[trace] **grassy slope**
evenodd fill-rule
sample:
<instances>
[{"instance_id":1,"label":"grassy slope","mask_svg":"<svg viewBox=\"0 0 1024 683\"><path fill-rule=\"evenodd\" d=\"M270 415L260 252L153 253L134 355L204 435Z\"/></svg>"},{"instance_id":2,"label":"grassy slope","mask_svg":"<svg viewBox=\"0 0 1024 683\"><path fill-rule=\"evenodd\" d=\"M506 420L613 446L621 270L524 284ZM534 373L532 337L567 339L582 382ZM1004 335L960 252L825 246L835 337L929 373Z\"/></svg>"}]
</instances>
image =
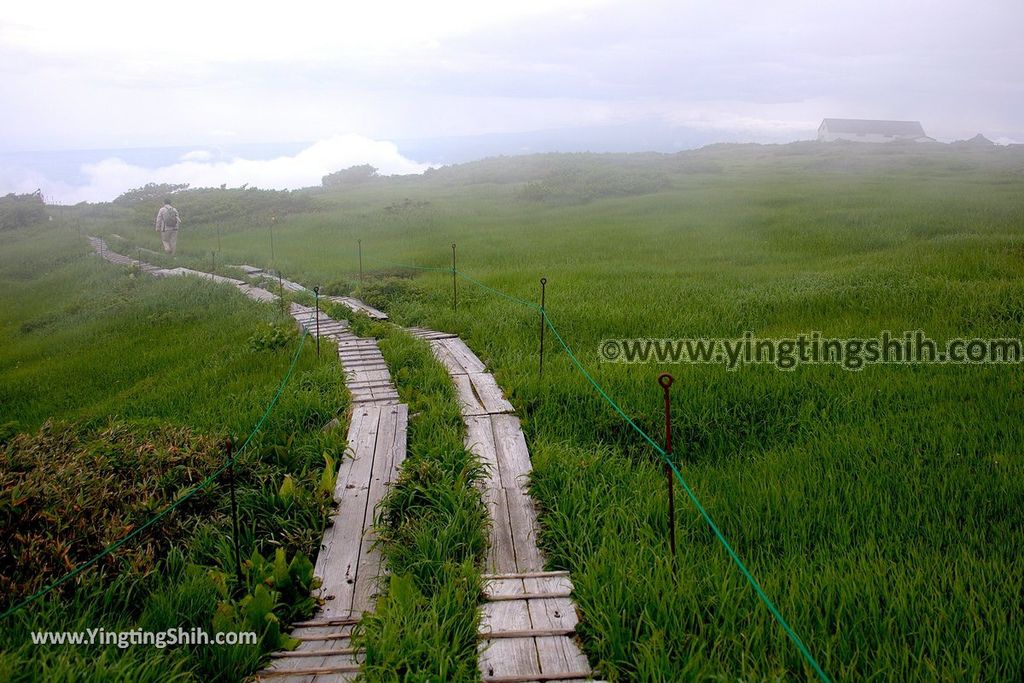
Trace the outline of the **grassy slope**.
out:
<instances>
[{"instance_id":1,"label":"grassy slope","mask_svg":"<svg viewBox=\"0 0 1024 683\"><path fill-rule=\"evenodd\" d=\"M46 420L58 420L58 426L87 436L92 457L106 458L102 439L109 424L145 439L162 425L178 425L215 439L245 437L259 419L290 363L298 338L275 350L251 350L250 339L265 338L272 324L292 330L292 322L272 306L254 304L228 288L191 280L154 280L87 256L88 249L73 227L51 225L4 233L0 267L0 418L7 439L12 431L34 432ZM170 555L142 575L116 553L102 571L87 570L74 590L50 595L0 624L0 678L7 680L237 680L255 665L259 652L251 648L68 648L31 646L29 630L126 629L200 626L210 632L214 609L223 598L217 585L234 583L226 489L220 481L205 495L201 514L174 513ZM255 549L271 557L276 547L286 548L289 560L298 550L313 557L324 519L327 497L317 491L324 452L342 452L344 433L323 434L317 429L345 405L337 363L319 364L308 345L275 411L238 464L242 554L248 558ZM170 501L155 492L131 516L139 523ZM170 491L187 489L196 478L173 481L178 472L165 472L163 478ZM294 497L278 495L286 474L298 485ZM79 500L78 504L114 507L109 500ZM65 500L49 501L60 515ZM293 608L283 605L276 610L284 618ZM67 491L71 505L77 492Z\"/></svg>"},{"instance_id":2,"label":"grassy slope","mask_svg":"<svg viewBox=\"0 0 1024 683\"><path fill-rule=\"evenodd\" d=\"M276 260L285 270L322 283L353 276L357 237L367 255L437 267L447 266L452 241L459 243L460 267L490 285L535 301L541 274L549 277L548 312L589 370L642 426L659 434L660 394L654 378L666 368L677 376L673 399L680 464L708 510L821 663L836 679L1015 679L1024 676L1022 586L1024 464L1019 369L1006 367L871 367L855 374L835 367L747 368L733 374L714 366L610 366L597 363L597 344L607 337L781 336L816 330L839 338L921 328L932 336L1019 336L1024 314L1024 159L1018 150L813 146L714 148L691 154L622 161L616 172L628 176L640 165L665 180L649 194L607 197L585 202L564 170L545 176L544 163L565 165L565 159L497 162L320 196L325 212L292 216L276 225ZM537 321L533 312L462 283L459 313L449 311L449 277L426 272L415 284L377 293L397 319L458 331L487 359L521 411L535 457L535 491L543 507L544 541L553 565L574 570L587 651L609 678L740 677L754 679L811 674L692 509L683 502L678 578L672 575L666 554L663 482L653 456L556 350L541 384L536 378ZM269 263L268 224L223 226L223 248L233 259ZM199 259L214 243L214 226L198 225L181 240L184 251ZM540 201L524 198L523 188L537 176L556 189ZM123 226L126 237L153 241L151 234ZM580 159L580 173L603 161Z\"/></svg>"}]
</instances>

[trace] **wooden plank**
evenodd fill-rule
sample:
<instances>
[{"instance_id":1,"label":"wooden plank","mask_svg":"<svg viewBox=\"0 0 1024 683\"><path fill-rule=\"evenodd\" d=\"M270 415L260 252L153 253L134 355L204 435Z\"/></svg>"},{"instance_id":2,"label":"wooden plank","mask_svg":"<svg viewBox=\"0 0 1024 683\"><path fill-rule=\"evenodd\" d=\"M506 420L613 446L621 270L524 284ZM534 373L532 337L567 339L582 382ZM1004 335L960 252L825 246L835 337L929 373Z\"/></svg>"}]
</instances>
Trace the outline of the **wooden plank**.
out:
<instances>
[{"instance_id":1,"label":"wooden plank","mask_svg":"<svg viewBox=\"0 0 1024 683\"><path fill-rule=\"evenodd\" d=\"M277 651L270 654L271 659L284 658L296 658L324 656L329 656L341 654L358 654L364 652L363 648L346 647L338 650L322 649L299 651Z\"/></svg>"},{"instance_id":2,"label":"wooden plank","mask_svg":"<svg viewBox=\"0 0 1024 683\"><path fill-rule=\"evenodd\" d=\"M344 461L339 471L335 492L338 507L332 518L335 522L325 533L321 551L318 557L316 574L323 582L318 594L328 601L320 615L325 618L351 618L357 573L357 565L366 517L366 504L369 491L369 481L380 414L380 408L365 406L354 411L349 431L349 449L353 456Z\"/></svg>"},{"instance_id":3,"label":"wooden plank","mask_svg":"<svg viewBox=\"0 0 1024 683\"><path fill-rule=\"evenodd\" d=\"M541 670L535 643L533 637L520 637L516 638L500 638L488 643L481 643L478 651L479 669L483 676L499 676L539 674ZM527 603L523 601L510 601L501 603L490 603L483 605L481 617L481 632L512 632L532 630Z\"/></svg>"},{"instance_id":4,"label":"wooden plank","mask_svg":"<svg viewBox=\"0 0 1024 683\"><path fill-rule=\"evenodd\" d=\"M524 593L520 595L497 595L485 593L485 600L489 602L497 602L506 600L521 599L531 600L529 601L567 598L571 597L571 592L565 591L557 593Z\"/></svg>"},{"instance_id":5,"label":"wooden plank","mask_svg":"<svg viewBox=\"0 0 1024 683\"><path fill-rule=\"evenodd\" d=\"M510 578L489 582L485 586L485 594L489 596L504 597L516 597L520 600L525 595L526 589L522 578Z\"/></svg>"},{"instance_id":6,"label":"wooden plank","mask_svg":"<svg viewBox=\"0 0 1024 683\"><path fill-rule=\"evenodd\" d=\"M380 569L380 557L379 550L373 547L376 537L372 526L374 513L383 497L387 487L393 476L395 453L398 448L405 449L405 426L407 419L407 406L397 405L379 410L381 415L373 457L373 467L370 479L366 518L357 574L357 582L352 611L359 613L371 609Z\"/></svg>"},{"instance_id":7,"label":"wooden plank","mask_svg":"<svg viewBox=\"0 0 1024 683\"><path fill-rule=\"evenodd\" d=\"M515 541L509 518L509 509L505 488L489 488L487 497L492 521L489 537L490 545L486 561L488 570L496 573L520 571L516 561Z\"/></svg>"},{"instance_id":8,"label":"wooden plank","mask_svg":"<svg viewBox=\"0 0 1024 683\"><path fill-rule=\"evenodd\" d=\"M497 455L498 470L502 487L525 490L532 466L527 445L521 427L519 419L513 415L493 415L491 421Z\"/></svg>"},{"instance_id":9,"label":"wooden plank","mask_svg":"<svg viewBox=\"0 0 1024 683\"><path fill-rule=\"evenodd\" d=\"M567 683L573 683L577 681L581 683L587 683L591 681L591 674L589 670L585 671L566 672L550 674L543 673L531 676L484 676L482 679L484 683L527 683L535 681L539 682L558 681L564 681Z\"/></svg>"},{"instance_id":10,"label":"wooden plank","mask_svg":"<svg viewBox=\"0 0 1024 683\"><path fill-rule=\"evenodd\" d=\"M510 639L533 638L574 635L575 629L519 629L521 630L508 631L482 632L478 633L478 639L483 640L493 640Z\"/></svg>"},{"instance_id":11,"label":"wooden plank","mask_svg":"<svg viewBox=\"0 0 1024 683\"><path fill-rule=\"evenodd\" d=\"M497 449L495 444L491 416L465 416L464 420L466 427L465 445L481 462L487 470L487 477L484 483L489 487L493 478L495 487L500 487L500 481L497 458Z\"/></svg>"},{"instance_id":12,"label":"wooden plank","mask_svg":"<svg viewBox=\"0 0 1024 683\"><path fill-rule=\"evenodd\" d=\"M456 386L457 393L461 408L464 415L501 414L514 412L514 408L503 396L492 375L488 373L473 373L469 374L458 374L452 375L452 379Z\"/></svg>"},{"instance_id":13,"label":"wooden plank","mask_svg":"<svg viewBox=\"0 0 1024 683\"><path fill-rule=\"evenodd\" d=\"M561 570L555 571L533 572L510 573L504 574L483 574L482 577L484 581L496 580L514 578L534 578L557 577L568 577L570 572Z\"/></svg>"},{"instance_id":14,"label":"wooden plank","mask_svg":"<svg viewBox=\"0 0 1024 683\"><path fill-rule=\"evenodd\" d=\"M474 391L469 375L459 374L451 376L455 386L460 409L463 415L486 415L488 412Z\"/></svg>"},{"instance_id":15,"label":"wooden plank","mask_svg":"<svg viewBox=\"0 0 1024 683\"><path fill-rule=\"evenodd\" d=\"M480 372L467 374L471 381L473 390L488 413L515 413L514 407L504 396L491 373Z\"/></svg>"},{"instance_id":16,"label":"wooden plank","mask_svg":"<svg viewBox=\"0 0 1024 683\"><path fill-rule=\"evenodd\" d=\"M338 632L340 633L312 635L298 635L292 634L290 637L300 641L313 641L318 642L340 640L351 640L351 632Z\"/></svg>"},{"instance_id":17,"label":"wooden plank","mask_svg":"<svg viewBox=\"0 0 1024 683\"><path fill-rule=\"evenodd\" d=\"M447 337L433 342L433 343L442 348L454 359L461 374L478 373L482 373L486 371L485 365L472 351L460 337Z\"/></svg>"},{"instance_id":18,"label":"wooden plank","mask_svg":"<svg viewBox=\"0 0 1024 683\"><path fill-rule=\"evenodd\" d=\"M297 675L310 675L344 673L357 673L361 668L359 664L340 663L338 664L327 664L321 667L304 667L291 670L285 669L270 669L264 670L259 673L259 678L273 678L282 676Z\"/></svg>"},{"instance_id":19,"label":"wooden plank","mask_svg":"<svg viewBox=\"0 0 1024 683\"><path fill-rule=\"evenodd\" d=\"M557 673L590 671L589 663L585 655L573 639L561 635L561 637L540 637L536 639L538 653L543 673ZM568 595L538 600L529 600L528 604L532 622L535 628L562 629L574 629L578 622L574 605ZM554 595L559 591L563 591L572 585L566 577L524 579L524 586L529 591Z\"/></svg>"},{"instance_id":20,"label":"wooden plank","mask_svg":"<svg viewBox=\"0 0 1024 683\"><path fill-rule=\"evenodd\" d=\"M328 626L354 624L359 622L359 618L336 618L332 619L317 619L306 621L295 622L292 624L293 628L311 627L320 626Z\"/></svg>"},{"instance_id":21,"label":"wooden plank","mask_svg":"<svg viewBox=\"0 0 1024 683\"><path fill-rule=\"evenodd\" d=\"M525 572L532 571L542 571L544 567L544 561L537 544L538 527L535 508L532 501L525 492L519 489L511 489L505 488L505 492L516 559L516 566L513 571Z\"/></svg>"},{"instance_id":22,"label":"wooden plank","mask_svg":"<svg viewBox=\"0 0 1024 683\"><path fill-rule=\"evenodd\" d=\"M303 675L332 672L351 672L359 670L360 664L355 654L347 653L340 650L327 655L317 655L312 658L296 657L278 658L273 660L271 665L261 671L261 675L266 676L291 675Z\"/></svg>"}]
</instances>

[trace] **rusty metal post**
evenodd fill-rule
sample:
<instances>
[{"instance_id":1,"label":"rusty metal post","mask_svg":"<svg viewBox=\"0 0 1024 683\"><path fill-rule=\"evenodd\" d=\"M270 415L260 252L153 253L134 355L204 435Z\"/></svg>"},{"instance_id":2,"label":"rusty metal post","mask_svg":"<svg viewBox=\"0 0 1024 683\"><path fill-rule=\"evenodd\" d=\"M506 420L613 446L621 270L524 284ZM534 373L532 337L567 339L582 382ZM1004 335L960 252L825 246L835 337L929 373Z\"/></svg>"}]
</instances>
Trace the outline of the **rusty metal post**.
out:
<instances>
[{"instance_id":1,"label":"rusty metal post","mask_svg":"<svg viewBox=\"0 0 1024 683\"><path fill-rule=\"evenodd\" d=\"M541 289L540 318L540 336L539 359L539 377L542 377L543 373L544 349L545 327L545 290L547 280L545 276L540 279Z\"/></svg>"},{"instance_id":2,"label":"rusty metal post","mask_svg":"<svg viewBox=\"0 0 1024 683\"><path fill-rule=\"evenodd\" d=\"M318 286L314 286L316 313L316 347L318 360L320 357L320 324L319 293L320 287Z\"/></svg>"},{"instance_id":3,"label":"rusty metal post","mask_svg":"<svg viewBox=\"0 0 1024 683\"><path fill-rule=\"evenodd\" d=\"M211 273L215 274L216 272L216 253L215 251L211 251L211 267L212 265Z\"/></svg>"},{"instance_id":4,"label":"rusty metal post","mask_svg":"<svg viewBox=\"0 0 1024 683\"><path fill-rule=\"evenodd\" d=\"M226 455L228 467L228 476L233 524L233 541L236 564L237 591L244 591L244 586L241 561L240 556L239 533L239 525L235 485L235 473L234 469L233 446L231 439L228 439L226 443Z\"/></svg>"},{"instance_id":5,"label":"rusty metal post","mask_svg":"<svg viewBox=\"0 0 1024 683\"><path fill-rule=\"evenodd\" d=\"M272 266L276 267L276 262L274 244L274 234L273 227L276 222L276 216L272 215L271 220L270 231L270 240L271 256Z\"/></svg>"},{"instance_id":6,"label":"rusty metal post","mask_svg":"<svg viewBox=\"0 0 1024 683\"><path fill-rule=\"evenodd\" d=\"M456 243L452 242L452 272L453 294L453 311L457 311L457 284L456 275L457 271L456 266Z\"/></svg>"},{"instance_id":7,"label":"rusty metal post","mask_svg":"<svg viewBox=\"0 0 1024 683\"><path fill-rule=\"evenodd\" d=\"M359 272L359 276L360 286L364 285L363 284L363 266L361 246L361 239L357 240L358 248Z\"/></svg>"},{"instance_id":8,"label":"rusty metal post","mask_svg":"<svg viewBox=\"0 0 1024 683\"><path fill-rule=\"evenodd\" d=\"M674 492L673 472L670 463L672 455L670 393L670 388L675 379L668 373L662 373L658 378L659 385L663 388L664 396L665 438L665 456L664 469L668 490L668 518L670 547L673 560L673 564L676 560L676 546Z\"/></svg>"}]
</instances>

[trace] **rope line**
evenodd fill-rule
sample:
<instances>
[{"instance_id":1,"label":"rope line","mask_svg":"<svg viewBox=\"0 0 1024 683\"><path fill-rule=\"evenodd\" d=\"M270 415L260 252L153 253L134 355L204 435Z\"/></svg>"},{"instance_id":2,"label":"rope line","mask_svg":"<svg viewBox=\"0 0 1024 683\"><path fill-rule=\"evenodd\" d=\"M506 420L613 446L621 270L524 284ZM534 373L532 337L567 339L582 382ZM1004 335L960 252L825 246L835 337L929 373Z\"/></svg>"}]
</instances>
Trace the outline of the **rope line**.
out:
<instances>
[{"instance_id":1,"label":"rope line","mask_svg":"<svg viewBox=\"0 0 1024 683\"><path fill-rule=\"evenodd\" d=\"M649 435L632 420L585 369L561 336L547 315L546 311L542 311L546 324L569 357L582 374L621 417L644 439L654 448L664 462L668 464L684 490L714 534L759 597L823 682L828 683L831 681L803 642L781 614L724 536L689 485L678 468L661 446L656 443Z\"/></svg>"},{"instance_id":2,"label":"rope line","mask_svg":"<svg viewBox=\"0 0 1024 683\"><path fill-rule=\"evenodd\" d=\"M661 446L626 414L586 369L565 341L544 309L538 305L493 288L456 269L456 273L465 280L516 303L529 307L540 312L545 325L553 334L576 368L601 396L626 422L634 431L656 451L661 459L667 463L687 495L724 549L762 602L782 628L823 683L832 683L830 679L802 640L785 619L722 533L687 482L678 468ZM453 269L422 267L373 259L379 262L427 271L450 273Z\"/></svg>"},{"instance_id":3,"label":"rope line","mask_svg":"<svg viewBox=\"0 0 1024 683\"><path fill-rule=\"evenodd\" d=\"M238 457L250 443L262 426L277 403L295 368L308 334L308 328L304 329L289 367L274 396L261 417L240 448L219 468L177 500L173 502L142 525L125 536L106 547L94 557L82 563L60 578L11 607L0 615L0 621L13 614L68 581L116 550L166 516L172 511L209 485L229 467L234 464Z\"/></svg>"}]
</instances>

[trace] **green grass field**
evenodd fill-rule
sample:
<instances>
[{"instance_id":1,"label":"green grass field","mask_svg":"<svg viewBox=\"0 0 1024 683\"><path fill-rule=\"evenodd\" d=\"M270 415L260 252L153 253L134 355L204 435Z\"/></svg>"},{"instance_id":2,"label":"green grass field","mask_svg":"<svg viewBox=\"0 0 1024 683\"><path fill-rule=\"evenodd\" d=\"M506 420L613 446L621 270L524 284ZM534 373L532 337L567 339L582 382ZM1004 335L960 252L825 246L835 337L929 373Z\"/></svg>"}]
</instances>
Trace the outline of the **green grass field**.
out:
<instances>
[{"instance_id":1,"label":"green grass field","mask_svg":"<svg viewBox=\"0 0 1024 683\"><path fill-rule=\"evenodd\" d=\"M1020 149L796 144L782 146L717 146L677 155L558 155L494 160L339 189L277 195L255 191L185 192L175 201L184 219L178 262L206 268L212 261L277 266L290 278L338 292L355 291L402 322L458 332L487 362L522 415L535 466L532 489L542 508L543 543L552 567L572 570L584 646L599 674L611 680L742 680L813 679L814 674L685 497L677 490L679 548L675 569L666 547L665 483L656 454L605 402L548 334L544 377L537 372L538 312L461 279L457 312L451 307L450 243L457 242L459 269L491 287L528 301L539 300L539 277L548 277L547 314L585 368L638 425L661 441L661 371L674 373L675 462L709 513L827 673L835 680L1017 680L1024 677L1024 559L1024 438L1020 366L879 365L852 372L836 366L802 366L787 372L764 366L729 371L716 365L601 364L597 348L603 338L788 336L815 331L842 338L921 329L932 337L1020 337L1024 313L1024 155ZM81 230L105 235L125 250L159 248L150 224L156 205L81 208ZM358 283L357 240L361 240L365 281ZM406 601L432 600L405 587Z\"/></svg>"},{"instance_id":2,"label":"green grass field","mask_svg":"<svg viewBox=\"0 0 1024 683\"><path fill-rule=\"evenodd\" d=\"M262 652L277 648L279 625L311 614L309 557L315 557L331 496L320 484L325 452L337 459L344 450L343 430L323 434L320 427L345 408L347 400L337 363L318 362L311 344L302 348L291 379L271 414L236 464L244 582L236 583L227 482L223 475L188 499L185 494L222 466L227 436L240 443L258 423L301 346L292 321L275 306L254 304L229 287L183 279L158 280L100 261L68 225L43 225L4 233L0 269L0 550L1 612L8 610L143 525L173 502L179 507L80 574L11 615L0 624L0 681L239 680L255 668ZM262 641L257 646L153 648L35 646L29 636L34 631L163 629L256 630ZM278 553L292 571L268 584L267 574ZM272 601L258 610L251 598L262 591Z\"/></svg>"}]
</instances>

